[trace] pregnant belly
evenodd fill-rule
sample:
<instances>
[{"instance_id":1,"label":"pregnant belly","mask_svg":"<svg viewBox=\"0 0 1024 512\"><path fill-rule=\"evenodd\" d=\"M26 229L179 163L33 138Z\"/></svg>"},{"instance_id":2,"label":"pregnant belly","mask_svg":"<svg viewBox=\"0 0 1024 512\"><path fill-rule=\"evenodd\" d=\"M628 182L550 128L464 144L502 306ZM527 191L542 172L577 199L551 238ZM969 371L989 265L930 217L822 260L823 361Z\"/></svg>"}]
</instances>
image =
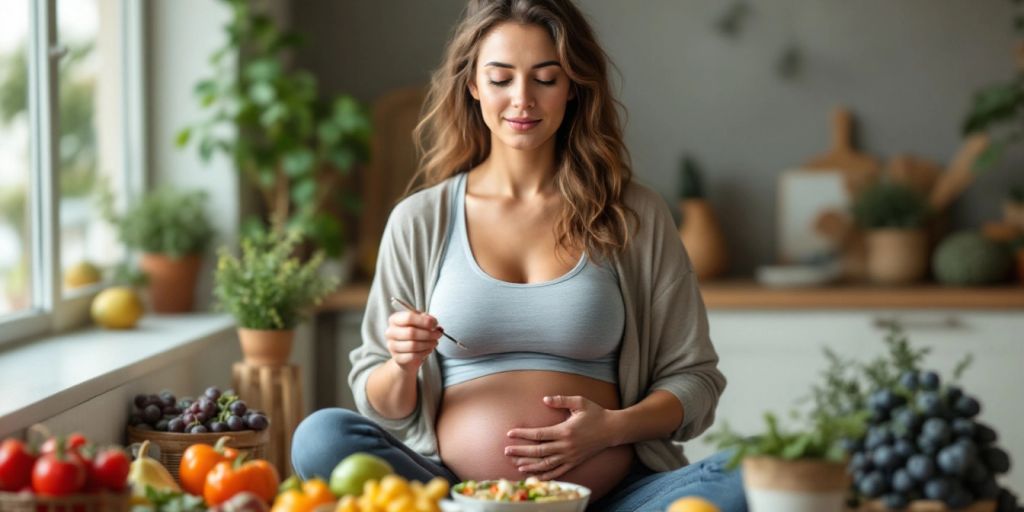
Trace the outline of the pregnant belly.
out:
<instances>
[{"instance_id":1,"label":"pregnant belly","mask_svg":"<svg viewBox=\"0 0 1024 512\"><path fill-rule=\"evenodd\" d=\"M444 464L463 480L481 480L501 478L521 480L528 476L518 471L514 458L504 455L504 447L511 445L536 444L531 441L507 438L509 429L520 427L531 428L552 426L566 420L569 415L568 410L551 408L543 404L542 397L552 395L583 396L608 409L619 409L620 405L616 387L609 383L577 375L547 371L515 371L495 374L451 386L445 390L437 423L439 454ZM627 473L633 457L632 446L624 445L603 450L557 479L590 487L594 500L614 487Z\"/></svg>"}]
</instances>

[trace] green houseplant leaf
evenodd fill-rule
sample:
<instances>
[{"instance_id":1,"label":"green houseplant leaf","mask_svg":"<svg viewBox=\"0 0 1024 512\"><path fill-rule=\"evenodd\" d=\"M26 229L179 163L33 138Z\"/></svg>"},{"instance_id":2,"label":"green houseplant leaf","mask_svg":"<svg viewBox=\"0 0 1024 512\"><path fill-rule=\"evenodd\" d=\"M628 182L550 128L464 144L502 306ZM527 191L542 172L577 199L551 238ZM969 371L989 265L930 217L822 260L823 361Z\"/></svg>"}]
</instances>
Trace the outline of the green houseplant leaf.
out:
<instances>
[{"instance_id":1,"label":"green houseplant leaf","mask_svg":"<svg viewBox=\"0 0 1024 512\"><path fill-rule=\"evenodd\" d=\"M242 239L240 256L233 255L225 248L220 249L215 277L214 295L219 308L231 314L239 326L244 328L271 330L293 329L312 312L312 308L337 286L337 280L320 276L318 271L325 255L319 251L304 262L294 255L302 236L294 230L284 233L258 233Z\"/></svg>"}]
</instances>

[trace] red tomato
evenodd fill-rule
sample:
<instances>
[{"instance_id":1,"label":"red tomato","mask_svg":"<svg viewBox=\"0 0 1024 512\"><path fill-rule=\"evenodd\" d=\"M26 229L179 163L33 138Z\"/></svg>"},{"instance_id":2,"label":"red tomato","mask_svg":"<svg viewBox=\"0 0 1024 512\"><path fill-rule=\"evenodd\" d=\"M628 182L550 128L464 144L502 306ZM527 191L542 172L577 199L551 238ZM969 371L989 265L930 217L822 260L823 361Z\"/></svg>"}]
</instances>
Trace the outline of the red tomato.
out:
<instances>
[{"instance_id":1,"label":"red tomato","mask_svg":"<svg viewBox=\"0 0 1024 512\"><path fill-rule=\"evenodd\" d=\"M93 483L89 477L89 469L92 465L92 461L89 456L92 452L92 447L88 442L84 435L77 433L73 433L65 438L52 437L46 440L40 448L40 455L52 454L55 453L58 439L63 439L65 453L67 457L76 460L86 471L87 479L84 489L91 491L99 489L97 485Z\"/></svg>"},{"instance_id":2,"label":"red tomato","mask_svg":"<svg viewBox=\"0 0 1024 512\"><path fill-rule=\"evenodd\" d=\"M32 488L38 495L63 496L77 492L84 487L86 480L86 469L77 458L65 456L62 443L58 441L55 453L44 454L35 463L32 473Z\"/></svg>"},{"instance_id":3,"label":"red tomato","mask_svg":"<svg viewBox=\"0 0 1024 512\"><path fill-rule=\"evenodd\" d=\"M21 441L14 439L6 439L0 446L0 491L16 492L28 485L31 481L32 469L35 458Z\"/></svg>"},{"instance_id":4,"label":"red tomato","mask_svg":"<svg viewBox=\"0 0 1024 512\"><path fill-rule=\"evenodd\" d=\"M109 448L99 452L93 460L89 473L89 482L101 488L119 492L125 488L130 468L130 459L123 450L116 448Z\"/></svg>"}]
</instances>

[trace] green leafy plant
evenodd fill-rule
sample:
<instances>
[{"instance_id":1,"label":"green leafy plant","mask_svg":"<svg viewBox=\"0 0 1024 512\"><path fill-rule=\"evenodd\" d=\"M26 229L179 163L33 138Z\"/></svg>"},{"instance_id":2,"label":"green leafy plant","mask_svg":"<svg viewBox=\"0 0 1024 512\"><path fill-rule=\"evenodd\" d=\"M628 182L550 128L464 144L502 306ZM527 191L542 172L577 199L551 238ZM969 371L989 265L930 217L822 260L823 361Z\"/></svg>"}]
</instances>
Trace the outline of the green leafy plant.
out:
<instances>
[{"instance_id":1,"label":"green leafy plant","mask_svg":"<svg viewBox=\"0 0 1024 512\"><path fill-rule=\"evenodd\" d=\"M894 386L905 372L918 370L929 349L914 349L897 325L892 325L885 338L886 354L866 363L846 360L827 348L824 353L829 363L820 381L812 387L810 397L801 400L806 405L807 411L794 410L790 413L793 427L783 428L776 413L766 412L764 416L765 428L763 433L751 436L742 436L725 424L720 430L709 434L709 440L723 449L734 450L728 465L735 467L743 458L751 456L769 456L786 460L811 459L838 462L844 462L850 450L849 441L862 438L871 414L868 405L869 392L884 386Z\"/></svg>"},{"instance_id":2,"label":"green leafy plant","mask_svg":"<svg viewBox=\"0 0 1024 512\"><path fill-rule=\"evenodd\" d=\"M911 188L901 185L883 182L866 189L857 196L852 207L852 211L855 222L864 229L879 229L890 228L913 229L922 227L929 216L929 208L924 198Z\"/></svg>"},{"instance_id":3,"label":"green leafy plant","mask_svg":"<svg viewBox=\"0 0 1024 512\"><path fill-rule=\"evenodd\" d=\"M319 250L309 259L304 262L293 255L301 237L295 230L283 233L271 232L242 239L240 257L236 257L225 248L221 248L216 269L214 292L219 308L233 315L240 327L253 329L276 330L291 329L307 318L312 308L338 285L335 279L322 277L317 273L325 255Z\"/></svg>"},{"instance_id":4,"label":"green leafy plant","mask_svg":"<svg viewBox=\"0 0 1024 512\"><path fill-rule=\"evenodd\" d=\"M317 81L309 72L285 68L282 63L301 40L296 33L280 30L269 16L254 10L247 0L220 0L231 8L232 16L226 27L227 43L211 55L212 76L196 83L194 93L208 114L204 120L180 130L176 143L183 147L195 138L201 158L206 162L219 152L232 159L240 173L257 188L268 210L270 230L280 233L290 229L299 231L305 239L311 240L332 257L341 256L345 241L344 226L332 209L339 205L351 212L358 210L358 200L352 192L338 189L340 182L369 157L370 122L364 107L351 96L341 95L326 101L318 100Z\"/></svg>"},{"instance_id":5,"label":"green leafy plant","mask_svg":"<svg viewBox=\"0 0 1024 512\"><path fill-rule=\"evenodd\" d=\"M1015 75L1006 81L987 85L976 91L972 98L968 113L962 123L961 130L964 135L987 131L994 134L992 143L978 158L975 164L975 169L984 170L994 166L1002 157L1008 147L1020 141L1024 134L1021 129L1024 121L1024 67L1019 64ZM1024 15L1021 11L1023 4L1020 0L1011 0L1015 7L1013 27L1018 37L1024 36ZM1018 60L1021 58L1018 49Z\"/></svg>"},{"instance_id":6,"label":"green leafy plant","mask_svg":"<svg viewBox=\"0 0 1024 512\"><path fill-rule=\"evenodd\" d=\"M700 169L698 164L691 156L687 155L683 159L680 170L681 182L679 192L681 199L700 199L705 197L703 183Z\"/></svg>"},{"instance_id":7,"label":"green leafy plant","mask_svg":"<svg viewBox=\"0 0 1024 512\"><path fill-rule=\"evenodd\" d=\"M112 270L111 284L130 287L139 288L145 287L148 283L148 276L137 267L127 262L116 265Z\"/></svg>"},{"instance_id":8,"label":"green leafy plant","mask_svg":"<svg viewBox=\"0 0 1024 512\"><path fill-rule=\"evenodd\" d=\"M101 194L101 209L104 217L115 226L122 241L127 247L150 253L157 253L176 258L204 252L214 236L214 230L206 212L206 194L201 191L181 191L169 188L159 188L145 194L139 201L129 207L122 215L114 211L112 195L107 190Z\"/></svg>"}]
</instances>

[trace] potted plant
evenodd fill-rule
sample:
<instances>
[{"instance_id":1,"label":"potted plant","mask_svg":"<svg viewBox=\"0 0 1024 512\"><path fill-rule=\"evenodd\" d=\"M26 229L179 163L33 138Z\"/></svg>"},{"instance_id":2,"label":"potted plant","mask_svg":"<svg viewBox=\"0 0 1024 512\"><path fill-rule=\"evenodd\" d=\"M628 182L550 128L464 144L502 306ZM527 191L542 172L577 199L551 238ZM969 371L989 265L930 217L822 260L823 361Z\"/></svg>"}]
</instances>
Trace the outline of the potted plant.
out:
<instances>
[{"instance_id":1,"label":"potted plant","mask_svg":"<svg viewBox=\"0 0 1024 512\"><path fill-rule=\"evenodd\" d=\"M852 482L846 468L852 440L862 437L868 418L858 379L854 376L856 368L830 351L825 350L830 363L821 382L812 387L810 401L802 400L806 405L807 412L791 411L794 427L783 428L774 412L764 413L765 429L762 434L742 437L726 425L709 436L709 440L733 452L728 466L734 468L742 464L744 488L751 512L843 512Z\"/></svg>"},{"instance_id":2,"label":"potted plant","mask_svg":"<svg viewBox=\"0 0 1024 512\"><path fill-rule=\"evenodd\" d=\"M220 153L232 158L241 177L259 191L268 219L255 221L277 233L298 230L303 240L323 250L328 259L340 259L345 256L346 234L343 217L358 210L358 200L354 193L343 186L355 168L369 158L370 121L365 108L351 96L341 95L331 98L319 98L315 76L305 71L289 69L283 64L301 40L297 34L279 29L270 17L256 10L248 0L220 0L231 8L232 17L225 26L226 44L211 55L212 76L196 83L194 93L208 117L179 131L176 144L183 146L195 139L201 158L205 161Z\"/></svg>"},{"instance_id":3,"label":"potted plant","mask_svg":"<svg viewBox=\"0 0 1024 512\"><path fill-rule=\"evenodd\" d=\"M926 200L910 187L891 183L881 182L866 189L857 196L852 207L853 216L857 225L866 232L867 260L867 274L869 279L880 284L904 284L916 281L924 277L928 267L928 238L924 227L929 212Z\"/></svg>"},{"instance_id":4,"label":"potted plant","mask_svg":"<svg viewBox=\"0 0 1024 512\"><path fill-rule=\"evenodd\" d=\"M152 310L159 313L178 313L191 311L194 303L194 291L201 263L201 257L215 234L205 208L206 194L200 191L181 191L169 188L158 188L146 194L122 214L114 213L111 196L104 193L101 208L106 219L115 226L121 240L128 248L142 251L139 266L146 277Z\"/></svg>"},{"instance_id":5,"label":"potted plant","mask_svg":"<svg viewBox=\"0 0 1024 512\"><path fill-rule=\"evenodd\" d=\"M682 222L680 228L680 236L699 280L704 281L716 278L726 271L728 262L727 248L723 234L714 211L705 196L699 167L691 157L687 156L683 160L681 171L680 199L679 206L682 216Z\"/></svg>"},{"instance_id":6,"label":"potted plant","mask_svg":"<svg viewBox=\"0 0 1024 512\"><path fill-rule=\"evenodd\" d=\"M270 233L253 235L242 239L240 256L236 257L225 248L221 248L215 275L214 293L219 308L231 314L236 319L244 360L250 365L278 365L287 362L293 342L295 329L300 322L306 319L315 305L338 285L335 279L320 277L318 270L323 260L323 251L318 251L305 262L294 255L301 237L295 230L282 233Z\"/></svg>"}]
</instances>

